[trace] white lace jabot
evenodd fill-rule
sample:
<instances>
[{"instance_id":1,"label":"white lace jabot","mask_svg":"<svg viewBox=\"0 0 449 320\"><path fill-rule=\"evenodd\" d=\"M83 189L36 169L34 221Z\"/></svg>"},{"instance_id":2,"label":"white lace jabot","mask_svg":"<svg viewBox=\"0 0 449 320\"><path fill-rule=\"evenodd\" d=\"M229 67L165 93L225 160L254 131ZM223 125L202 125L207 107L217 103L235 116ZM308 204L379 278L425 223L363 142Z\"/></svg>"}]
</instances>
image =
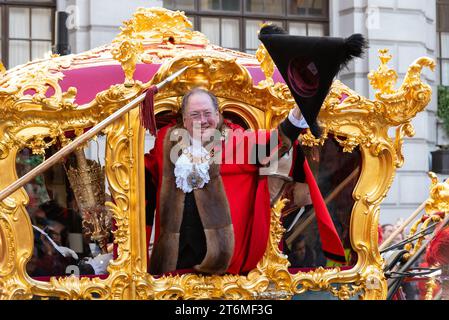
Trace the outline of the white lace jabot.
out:
<instances>
[{"instance_id":1,"label":"white lace jabot","mask_svg":"<svg viewBox=\"0 0 449 320\"><path fill-rule=\"evenodd\" d=\"M210 160L209 152L204 147L198 148L193 148L193 146L189 146L183 150L183 152L176 162L174 172L176 179L176 186L185 193L191 192L195 189L201 189L210 181L209 172L209 158ZM202 161L193 161L193 159L202 159Z\"/></svg>"}]
</instances>

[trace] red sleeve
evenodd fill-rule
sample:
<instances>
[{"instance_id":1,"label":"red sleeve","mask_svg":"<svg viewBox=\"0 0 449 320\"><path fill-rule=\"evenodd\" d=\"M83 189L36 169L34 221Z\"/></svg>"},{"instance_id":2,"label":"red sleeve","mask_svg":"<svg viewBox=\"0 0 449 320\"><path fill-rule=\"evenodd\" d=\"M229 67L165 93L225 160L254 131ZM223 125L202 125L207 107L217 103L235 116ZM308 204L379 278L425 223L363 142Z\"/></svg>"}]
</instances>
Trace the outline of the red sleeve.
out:
<instances>
[{"instance_id":1,"label":"red sleeve","mask_svg":"<svg viewBox=\"0 0 449 320\"><path fill-rule=\"evenodd\" d=\"M161 181L160 181L162 166L162 157L163 141L168 128L172 126L170 125L159 130L152 150L144 155L145 173L145 196L146 226L145 230L146 236L147 255L148 254L148 248L152 232L155 234L155 240L157 239L159 231L158 230L158 218L157 214L155 222L156 226L153 232L153 223L158 200L157 193ZM150 257L147 256L149 262Z\"/></svg>"}]
</instances>

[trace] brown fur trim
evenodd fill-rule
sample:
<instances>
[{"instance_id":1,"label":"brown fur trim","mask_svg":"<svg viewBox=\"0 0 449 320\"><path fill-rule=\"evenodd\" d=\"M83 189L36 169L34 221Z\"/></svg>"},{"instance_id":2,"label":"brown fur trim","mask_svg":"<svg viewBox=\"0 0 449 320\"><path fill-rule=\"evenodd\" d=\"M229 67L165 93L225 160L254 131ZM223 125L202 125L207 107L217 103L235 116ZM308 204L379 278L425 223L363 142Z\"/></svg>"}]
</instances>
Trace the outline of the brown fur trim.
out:
<instances>
[{"instance_id":1,"label":"brown fur trim","mask_svg":"<svg viewBox=\"0 0 449 320\"><path fill-rule=\"evenodd\" d=\"M232 223L229 205L224 188L221 176L219 174L219 165L215 164L211 164L209 172L210 174L210 181L201 189L194 190L194 194L198 210L204 229L215 229L227 226Z\"/></svg>"},{"instance_id":2,"label":"brown fur trim","mask_svg":"<svg viewBox=\"0 0 449 320\"><path fill-rule=\"evenodd\" d=\"M150 273L155 275L162 274L166 272L176 270L176 268L179 250L179 241L180 233L173 233L165 232L160 234L157 242L154 246L150 262Z\"/></svg>"},{"instance_id":3,"label":"brown fur trim","mask_svg":"<svg viewBox=\"0 0 449 320\"><path fill-rule=\"evenodd\" d=\"M179 189L176 186L174 174L174 165L170 159L170 154L171 148L174 142L170 141L170 136L175 127L169 129L164 137L163 148L163 163L161 188L159 192L159 206L158 211L160 223L160 233L152 253L150 261L150 273L155 274L159 274L175 270L177 262L179 245L179 233L183 217L185 194Z\"/></svg>"},{"instance_id":4,"label":"brown fur trim","mask_svg":"<svg viewBox=\"0 0 449 320\"><path fill-rule=\"evenodd\" d=\"M207 248L207 253L201 264L194 266L195 271L213 274L222 274L226 272L230 264L234 249L234 235L233 226L232 224L225 227L217 229L205 229Z\"/></svg>"}]
</instances>

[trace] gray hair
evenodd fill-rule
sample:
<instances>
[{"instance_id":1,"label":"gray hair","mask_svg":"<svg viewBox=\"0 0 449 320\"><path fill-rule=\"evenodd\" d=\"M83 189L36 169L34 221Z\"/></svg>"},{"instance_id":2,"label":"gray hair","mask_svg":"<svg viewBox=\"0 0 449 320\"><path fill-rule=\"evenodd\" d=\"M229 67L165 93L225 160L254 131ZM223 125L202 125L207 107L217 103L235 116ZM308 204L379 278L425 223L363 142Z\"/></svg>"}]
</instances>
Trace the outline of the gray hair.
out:
<instances>
[{"instance_id":1,"label":"gray hair","mask_svg":"<svg viewBox=\"0 0 449 320\"><path fill-rule=\"evenodd\" d=\"M184 115L189 99L192 95L196 94L201 93L205 94L209 96L212 102L214 108L217 112L219 110L218 101L215 95L210 92L210 91L200 88L195 88L185 94L182 100L181 105L181 113Z\"/></svg>"}]
</instances>

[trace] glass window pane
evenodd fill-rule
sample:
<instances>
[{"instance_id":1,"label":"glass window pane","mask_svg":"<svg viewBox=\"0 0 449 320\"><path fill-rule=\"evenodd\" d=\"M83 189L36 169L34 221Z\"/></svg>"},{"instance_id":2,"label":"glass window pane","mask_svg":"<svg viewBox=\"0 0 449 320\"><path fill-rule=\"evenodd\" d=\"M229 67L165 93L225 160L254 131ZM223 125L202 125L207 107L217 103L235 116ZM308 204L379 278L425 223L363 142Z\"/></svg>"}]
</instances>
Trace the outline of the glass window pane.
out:
<instances>
[{"instance_id":1,"label":"glass window pane","mask_svg":"<svg viewBox=\"0 0 449 320\"><path fill-rule=\"evenodd\" d=\"M169 9L174 9L174 0L163 0L163 7Z\"/></svg>"},{"instance_id":2,"label":"glass window pane","mask_svg":"<svg viewBox=\"0 0 449 320\"><path fill-rule=\"evenodd\" d=\"M9 10L9 37L14 38L30 38L30 24L29 26L30 20L30 8L22 8L10 7Z\"/></svg>"},{"instance_id":3,"label":"glass window pane","mask_svg":"<svg viewBox=\"0 0 449 320\"><path fill-rule=\"evenodd\" d=\"M44 8L32 8L32 38L39 39L44 39L51 40L52 32L52 10Z\"/></svg>"},{"instance_id":4,"label":"glass window pane","mask_svg":"<svg viewBox=\"0 0 449 320\"><path fill-rule=\"evenodd\" d=\"M308 26L308 35L311 36L324 36L325 34L324 29L324 25L322 24L316 24L310 23Z\"/></svg>"},{"instance_id":5,"label":"glass window pane","mask_svg":"<svg viewBox=\"0 0 449 320\"><path fill-rule=\"evenodd\" d=\"M240 11L240 0L201 0L201 10L212 10L231 11Z\"/></svg>"},{"instance_id":6,"label":"glass window pane","mask_svg":"<svg viewBox=\"0 0 449 320\"><path fill-rule=\"evenodd\" d=\"M181 9L188 10L193 10L195 9L194 0L176 0L176 6Z\"/></svg>"},{"instance_id":7,"label":"glass window pane","mask_svg":"<svg viewBox=\"0 0 449 320\"><path fill-rule=\"evenodd\" d=\"M324 1L322 0L314 0L309 8L309 10L308 14L312 16L323 16L325 12Z\"/></svg>"},{"instance_id":8,"label":"glass window pane","mask_svg":"<svg viewBox=\"0 0 449 320\"><path fill-rule=\"evenodd\" d=\"M187 28L190 30L198 30L195 22L195 18L194 16L190 16L186 15L187 18L191 23L193 27L194 28Z\"/></svg>"},{"instance_id":9,"label":"glass window pane","mask_svg":"<svg viewBox=\"0 0 449 320\"><path fill-rule=\"evenodd\" d=\"M245 23L245 31L246 39L245 48L248 50L256 50L258 47L260 43L257 33L260 28L260 24L263 22L259 20L246 20Z\"/></svg>"},{"instance_id":10,"label":"glass window pane","mask_svg":"<svg viewBox=\"0 0 449 320\"><path fill-rule=\"evenodd\" d=\"M442 66L441 64L442 71L442 75L441 84L447 86L449 86L449 60L445 60L447 61L442 61Z\"/></svg>"},{"instance_id":11,"label":"glass window pane","mask_svg":"<svg viewBox=\"0 0 449 320\"><path fill-rule=\"evenodd\" d=\"M206 18L202 17L201 20L201 32L205 34L210 41L211 44L215 44L219 46L220 42L219 18Z\"/></svg>"},{"instance_id":12,"label":"glass window pane","mask_svg":"<svg viewBox=\"0 0 449 320\"><path fill-rule=\"evenodd\" d=\"M221 45L222 47L238 49L240 46L240 37L239 24L239 20L235 19L222 19L222 41Z\"/></svg>"},{"instance_id":13,"label":"glass window pane","mask_svg":"<svg viewBox=\"0 0 449 320\"><path fill-rule=\"evenodd\" d=\"M275 14L279 15L280 14L284 14L284 6L282 5L282 1L276 0L246 0L246 6L245 8L246 12L257 13Z\"/></svg>"},{"instance_id":14,"label":"glass window pane","mask_svg":"<svg viewBox=\"0 0 449 320\"><path fill-rule=\"evenodd\" d=\"M328 0L288 0L288 12L290 15L313 16L326 16L326 9L328 5Z\"/></svg>"},{"instance_id":15,"label":"glass window pane","mask_svg":"<svg viewBox=\"0 0 449 320\"><path fill-rule=\"evenodd\" d=\"M24 64L30 60L29 52L30 54L30 43L29 41L19 40L10 40L9 43L9 68L15 67L16 66L20 64Z\"/></svg>"},{"instance_id":16,"label":"glass window pane","mask_svg":"<svg viewBox=\"0 0 449 320\"><path fill-rule=\"evenodd\" d=\"M2 12L3 8L0 7L0 61L2 58L2 42L1 40L3 36L2 25ZM0 62L3 64L3 61Z\"/></svg>"},{"instance_id":17,"label":"glass window pane","mask_svg":"<svg viewBox=\"0 0 449 320\"><path fill-rule=\"evenodd\" d=\"M168 9L185 10L194 10L194 0L163 0L163 7Z\"/></svg>"},{"instance_id":18,"label":"glass window pane","mask_svg":"<svg viewBox=\"0 0 449 320\"><path fill-rule=\"evenodd\" d=\"M222 0L222 10L229 11L240 11L240 0Z\"/></svg>"},{"instance_id":19,"label":"glass window pane","mask_svg":"<svg viewBox=\"0 0 449 320\"><path fill-rule=\"evenodd\" d=\"M30 2L40 4L44 3L47 4L56 4L56 0L7 0L7 2Z\"/></svg>"},{"instance_id":20,"label":"glass window pane","mask_svg":"<svg viewBox=\"0 0 449 320\"><path fill-rule=\"evenodd\" d=\"M437 22L438 20L438 26L437 30L449 32L449 18L448 20L449 14L449 3L439 3L438 6L437 11L438 17Z\"/></svg>"},{"instance_id":21,"label":"glass window pane","mask_svg":"<svg viewBox=\"0 0 449 320\"><path fill-rule=\"evenodd\" d=\"M220 0L201 0L201 10L220 10L221 8L220 4Z\"/></svg>"},{"instance_id":22,"label":"glass window pane","mask_svg":"<svg viewBox=\"0 0 449 320\"><path fill-rule=\"evenodd\" d=\"M38 59L44 58L47 53L51 52L51 42L47 41L32 41L32 55L31 60Z\"/></svg>"},{"instance_id":23,"label":"glass window pane","mask_svg":"<svg viewBox=\"0 0 449 320\"><path fill-rule=\"evenodd\" d=\"M248 50L257 50L258 46L260 45L260 41L258 39L258 32L260 29L260 25L265 22L269 23L270 22L274 24L279 26L284 27L282 21L274 21L268 20L264 21L260 20L246 20L245 23L245 32L246 36L245 45L246 52L253 53Z\"/></svg>"},{"instance_id":24,"label":"glass window pane","mask_svg":"<svg viewBox=\"0 0 449 320\"><path fill-rule=\"evenodd\" d=\"M441 57L444 58L449 58L449 32L445 32L441 33Z\"/></svg>"},{"instance_id":25,"label":"glass window pane","mask_svg":"<svg viewBox=\"0 0 449 320\"><path fill-rule=\"evenodd\" d=\"M307 27L306 23L295 23L291 22L293 23L289 23L289 34L293 35L306 36L307 36Z\"/></svg>"}]
</instances>

